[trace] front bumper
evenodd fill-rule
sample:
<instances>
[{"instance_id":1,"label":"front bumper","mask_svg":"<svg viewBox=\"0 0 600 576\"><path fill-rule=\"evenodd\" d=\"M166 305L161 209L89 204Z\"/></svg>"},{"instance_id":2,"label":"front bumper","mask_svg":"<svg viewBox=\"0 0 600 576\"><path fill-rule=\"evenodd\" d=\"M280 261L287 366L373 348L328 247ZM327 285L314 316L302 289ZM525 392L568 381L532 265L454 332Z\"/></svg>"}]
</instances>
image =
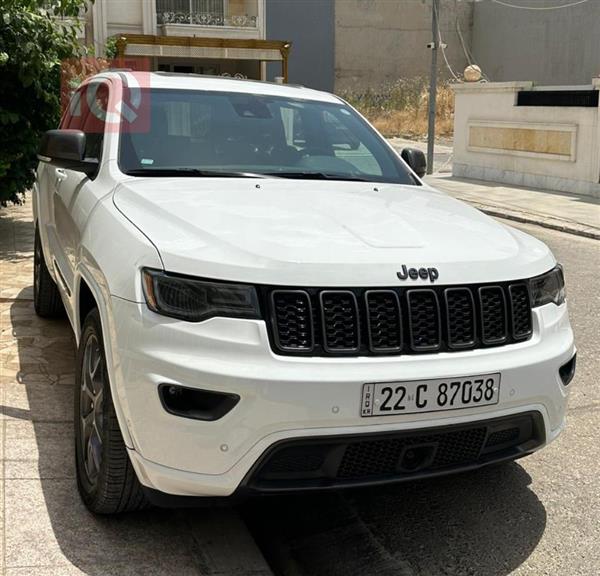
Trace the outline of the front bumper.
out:
<instances>
[{"instance_id":1,"label":"front bumper","mask_svg":"<svg viewBox=\"0 0 600 576\"><path fill-rule=\"evenodd\" d=\"M114 325L109 334L112 357L111 382L130 440L129 453L141 482L149 488L170 494L193 496L227 496L234 493L271 447L280 442L300 439L408 432L478 422L532 412L540 415L541 441L529 447L528 453L553 440L563 429L567 389L561 382L558 370L575 352L566 306L549 305L534 310L534 336L527 342L496 348L416 356L364 358L302 358L277 356L271 352L263 321L216 318L196 325L152 314L143 304L130 302L114 297L110 316ZM501 371L500 401L498 405L424 414L360 418L361 390L363 383L467 376ZM218 420L209 422L179 417L165 411L156 392L161 382L239 395L241 400L233 410Z\"/></svg>"},{"instance_id":2,"label":"front bumper","mask_svg":"<svg viewBox=\"0 0 600 576\"><path fill-rule=\"evenodd\" d=\"M544 419L538 411L521 414L456 425L449 425L417 431L378 433L366 435L339 436L283 441L270 448L247 475L242 484L242 490L264 493L351 487L409 480L474 469L488 464L521 457L534 451L545 443Z\"/></svg>"}]
</instances>

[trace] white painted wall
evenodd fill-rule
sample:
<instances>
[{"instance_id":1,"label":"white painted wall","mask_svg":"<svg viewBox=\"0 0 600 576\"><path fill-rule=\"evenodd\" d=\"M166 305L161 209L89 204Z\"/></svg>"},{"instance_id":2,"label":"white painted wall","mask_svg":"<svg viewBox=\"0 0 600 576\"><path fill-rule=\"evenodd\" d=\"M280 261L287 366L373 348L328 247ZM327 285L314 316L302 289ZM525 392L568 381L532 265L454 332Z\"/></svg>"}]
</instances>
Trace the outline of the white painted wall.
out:
<instances>
[{"instance_id":1,"label":"white painted wall","mask_svg":"<svg viewBox=\"0 0 600 576\"><path fill-rule=\"evenodd\" d=\"M600 197L600 129L598 108L572 107L544 107L516 106L517 93L521 90L531 90L533 82L503 82L499 83L467 83L455 85L454 150L453 176L493 181L595 196ZM573 133L573 145L569 159L547 154L531 154L508 150L481 151L473 150L469 145L469 126L477 123L496 126L510 126L545 130L564 130ZM600 88L600 80L596 80L595 88Z\"/></svg>"}]
</instances>

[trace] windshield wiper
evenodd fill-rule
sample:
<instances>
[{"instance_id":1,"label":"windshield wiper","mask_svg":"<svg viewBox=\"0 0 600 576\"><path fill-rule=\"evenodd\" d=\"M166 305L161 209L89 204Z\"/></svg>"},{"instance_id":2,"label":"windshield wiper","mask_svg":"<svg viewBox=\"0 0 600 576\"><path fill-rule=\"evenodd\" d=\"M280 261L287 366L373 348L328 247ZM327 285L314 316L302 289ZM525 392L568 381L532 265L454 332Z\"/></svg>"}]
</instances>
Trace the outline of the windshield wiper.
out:
<instances>
[{"instance_id":1,"label":"windshield wiper","mask_svg":"<svg viewBox=\"0 0 600 576\"><path fill-rule=\"evenodd\" d=\"M341 174L334 174L316 171L292 171L288 172L274 172L268 173L268 176L277 176L282 178L316 180L330 180L353 181L365 182L367 179L356 176L345 175Z\"/></svg>"},{"instance_id":2,"label":"windshield wiper","mask_svg":"<svg viewBox=\"0 0 600 576\"><path fill-rule=\"evenodd\" d=\"M328 180L357 181L364 182L369 180L356 176L328 173L316 171L289 171L261 173L238 171L226 171L185 167L178 168L141 168L128 170L124 173L131 176L147 176L162 177L175 176L198 177L248 178L281 178L315 180Z\"/></svg>"},{"instance_id":3,"label":"windshield wiper","mask_svg":"<svg viewBox=\"0 0 600 576\"><path fill-rule=\"evenodd\" d=\"M276 176L250 172L211 170L183 167L181 168L143 168L127 170L125 174L132 176L140 176L163 177L173 176L196 177L212 177L235 178L263 178L272 177Z\"/></svg>"}]
</instances>

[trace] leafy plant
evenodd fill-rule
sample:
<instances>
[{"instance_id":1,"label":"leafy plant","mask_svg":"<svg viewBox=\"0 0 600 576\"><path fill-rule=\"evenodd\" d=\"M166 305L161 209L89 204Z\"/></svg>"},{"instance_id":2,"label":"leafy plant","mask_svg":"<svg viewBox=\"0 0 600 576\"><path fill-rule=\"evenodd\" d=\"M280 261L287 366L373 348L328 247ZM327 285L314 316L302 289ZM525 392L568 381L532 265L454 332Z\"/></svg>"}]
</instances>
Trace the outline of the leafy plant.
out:
<instances>
[{"instance_id":1,"label":"leafy plant","mask_svg":"<svg viewBox=\"0 0 600 576\"><path fill-rule=\"evenodd\" d=\"M9 201L20 203L26 190L32 186L37 162L36 153L40 137L44 131L56 127L59 121L61 108L60 91L62 61L83 55L85 49L77 38L79 15L85 4L84 0L0 0L0 134L0 205L5 205Z\"/></svg>"},{"instance_id":2,"label":"leafy plant","mask_svg":"<svg viewBox=\"0 0 600 576\"><path fill-rule=\"evenodd\" d=\"M105 55L107 59L116 59L118 54L117 43L117 36L112 36L107 39L105 43Z\"/></svg>"}]
</instances>

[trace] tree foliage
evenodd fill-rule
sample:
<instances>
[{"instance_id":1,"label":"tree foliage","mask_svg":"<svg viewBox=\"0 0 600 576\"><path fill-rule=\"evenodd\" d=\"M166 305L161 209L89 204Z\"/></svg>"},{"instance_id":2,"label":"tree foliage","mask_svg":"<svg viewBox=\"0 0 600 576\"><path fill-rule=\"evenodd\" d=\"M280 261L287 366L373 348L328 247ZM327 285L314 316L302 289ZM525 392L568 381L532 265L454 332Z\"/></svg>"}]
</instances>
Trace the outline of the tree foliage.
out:
<instances>
[{"instance_id":1,"label":"tree foliage","mask_svg":"<svg viewBox=\"0 0 600 576\"><path fill-rule=\"evenodd\" d=\"M8 201L19 202L25 191L33 185L37 146L43 132L58 125L61 110L60 97L61 62L81 55L84 49L78 39L76 21L85 2L81 0L0 0L0 205Z\"/></svg>"}]
</instances>

